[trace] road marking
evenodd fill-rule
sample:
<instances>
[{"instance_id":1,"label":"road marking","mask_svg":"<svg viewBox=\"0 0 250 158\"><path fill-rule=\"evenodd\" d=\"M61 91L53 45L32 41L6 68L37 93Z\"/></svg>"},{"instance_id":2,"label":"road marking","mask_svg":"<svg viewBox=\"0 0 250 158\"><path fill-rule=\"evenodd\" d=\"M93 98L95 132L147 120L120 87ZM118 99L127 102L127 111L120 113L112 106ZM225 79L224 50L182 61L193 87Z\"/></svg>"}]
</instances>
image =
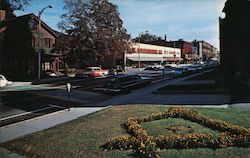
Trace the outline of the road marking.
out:
<instances>
[{"instance_id":1,"label":"road marking","mask_svg":"<svg viewBox=\"0 0 250 158\"><path fill-rule=\"evenodd\" d=\"M62 109L64 109L66 108L61 106L50 104L48 105L51 107Z\"/></svg>"},{"instance_id":2,"label":"road marking","mask_svg":"<svg viewBox=\"0 0 250 158\"><path fill-rule=\"evenodd\" d=\"M49 106L41 109L39 109L32 111L19 114L6 117L0 119L0 121L2 121L10 119L17 117L23 116L29 114L37 112L46 110L54 108L64 109L65 108L60 106L49 104Z\"/></svg>"}]
</instances>

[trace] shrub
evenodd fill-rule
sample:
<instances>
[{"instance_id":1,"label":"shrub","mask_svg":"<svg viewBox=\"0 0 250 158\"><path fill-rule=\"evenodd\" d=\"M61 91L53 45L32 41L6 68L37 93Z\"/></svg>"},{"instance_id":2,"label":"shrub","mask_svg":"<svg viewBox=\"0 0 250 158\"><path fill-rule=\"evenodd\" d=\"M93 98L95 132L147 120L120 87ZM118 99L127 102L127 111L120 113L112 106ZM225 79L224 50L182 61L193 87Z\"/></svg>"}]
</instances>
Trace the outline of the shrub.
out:
<instances>
[{"instance_id":1,"label":"shrub","mask_svg":"<svg viewBox=\"0 0 250 158\"><path fill-rule=\"evenodd\" d=\"M129 117L125 127L126 127L128 133L131 134L131 137L122 135L117 137L113 138L105 144L106 149L135 149L136 153L141 157L158 157L155 149L168 149L175 148L179 149L184 148L223 148L233 146L246 147L250 147L250 129L242 127L216 119L211 118L207 116L201 114L196 111L181 107L171 107L166 111L162 112L154 113L150 115L139 118L135 118ZM181 118L189 120L195 122L199 123L205 126L222 132L216 140L209 134L194 133L190 134L169 136L161 136L155 137L149 136L146 130L141 127L140 123L163 119L167 118Z\"/></svg>"}]
</instances>

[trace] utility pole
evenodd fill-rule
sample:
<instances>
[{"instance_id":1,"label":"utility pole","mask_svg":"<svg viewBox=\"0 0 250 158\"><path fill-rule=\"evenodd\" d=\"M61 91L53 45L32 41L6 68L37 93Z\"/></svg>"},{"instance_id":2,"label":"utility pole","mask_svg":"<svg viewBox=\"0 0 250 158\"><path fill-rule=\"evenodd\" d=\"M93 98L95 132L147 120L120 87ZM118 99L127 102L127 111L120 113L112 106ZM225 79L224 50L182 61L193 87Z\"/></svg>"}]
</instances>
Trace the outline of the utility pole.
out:
<instances>
[{"instance_id":1,"label":"utility pole","mask_svg":"<svg viewBox=\"0 0 250 158\"><path fill-rule=\"evenodd\" d=\"M139 37L138 42L139 40L138 49L138 71L140 71L140 39L142 34L144 33L148 33L148 31L144 31L140 33L139 32L138 39Z\"/></svg>"}]
</instances>

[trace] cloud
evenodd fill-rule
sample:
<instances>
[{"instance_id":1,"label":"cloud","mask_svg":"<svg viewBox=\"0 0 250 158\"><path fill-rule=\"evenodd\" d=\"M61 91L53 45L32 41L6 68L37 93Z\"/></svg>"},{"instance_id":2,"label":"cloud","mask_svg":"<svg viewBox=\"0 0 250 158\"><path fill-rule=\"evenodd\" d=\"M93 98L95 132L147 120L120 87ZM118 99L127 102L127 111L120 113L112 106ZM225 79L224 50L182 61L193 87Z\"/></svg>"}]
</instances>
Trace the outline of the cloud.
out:
<instances>
[{"instance_id":1,"label":"cloud","mask_svg":"<svg viewBox=\"0 0 250 158\"><path fill-rule=\"evenodd\" d=\"M124 26L132 37L136 37L141 32L147 30L151 33L162 37L166 34L170 40L173 40L181 38L185 40L189 40L198 39L207 41L214 45L218 47L219 43L217 39L219 38L219 25L218 21L219 16L223 16L222 10L224 6L225 0L109 0L113 3L117 5L120 13L121 18L124 22ZM57 30L57 24L61 21L60 16L64 13L63 6L63 0L34 0L29 2L32 4L26 8L25 7L25 12L18 11L16 15L21 15L33 12L33 13L38 14L38 11L44 7L50 4L54 7L45 11L42 16L42 20L48 24L52 28Z\"/></svg>"},{"instance_id":2,"label":"cloud","mask_svg":"<svg viewBox=\"0 0 250 158\"><path fill-rule=\"evenodd\" d=\"M124 26L133 37L137 37L140 32L147 30L151 33L161 36L167 35L171 40L182 38L185 40L189 40L198 39L205 40L218 47L218 40L213 40L218 38L219 30L218 17L222 15L222 11L225 1L226 0L112 0L112 2L118 5L121 16L124 22Z\"/></svg>"}]
</instances>

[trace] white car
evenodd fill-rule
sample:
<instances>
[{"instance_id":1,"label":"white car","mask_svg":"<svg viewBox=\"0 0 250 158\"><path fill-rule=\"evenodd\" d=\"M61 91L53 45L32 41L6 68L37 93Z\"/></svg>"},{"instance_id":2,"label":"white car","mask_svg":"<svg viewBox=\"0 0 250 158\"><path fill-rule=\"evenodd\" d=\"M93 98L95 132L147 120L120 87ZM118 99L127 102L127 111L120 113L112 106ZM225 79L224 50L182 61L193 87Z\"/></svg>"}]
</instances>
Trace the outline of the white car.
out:
<instances>
[{"instance_id":1,"label":"white car","mask_svg":"<svg viewBox=\"0 0 250 158\"><path fill-rule=\"evenodd\" d=\"M202 70L202 67L198 65L192 65L188 67L189 70L194 73L194 72L198 72Z\"/></svg>"},{"instance_id":2,"label":"white car","mask_svg":"<svg viewBox=\"0 0 250 158\"><path fill-rule=\"evenodd\" d=\"M173 71L174 76L181 76L188 75L190 73L190 69L189 71L188 67L175 67Z\"/></svg>"},{"instance_id":3,"label":"white car","mask_svg":"<svg viewBox=\"0 0 250 158\"><path fill-rule=\"evenodd\" d=\"M3 87L12 83L12 81L8 81L4 76L0 74L0 87Z\"/></svg>"}]
</instances>

